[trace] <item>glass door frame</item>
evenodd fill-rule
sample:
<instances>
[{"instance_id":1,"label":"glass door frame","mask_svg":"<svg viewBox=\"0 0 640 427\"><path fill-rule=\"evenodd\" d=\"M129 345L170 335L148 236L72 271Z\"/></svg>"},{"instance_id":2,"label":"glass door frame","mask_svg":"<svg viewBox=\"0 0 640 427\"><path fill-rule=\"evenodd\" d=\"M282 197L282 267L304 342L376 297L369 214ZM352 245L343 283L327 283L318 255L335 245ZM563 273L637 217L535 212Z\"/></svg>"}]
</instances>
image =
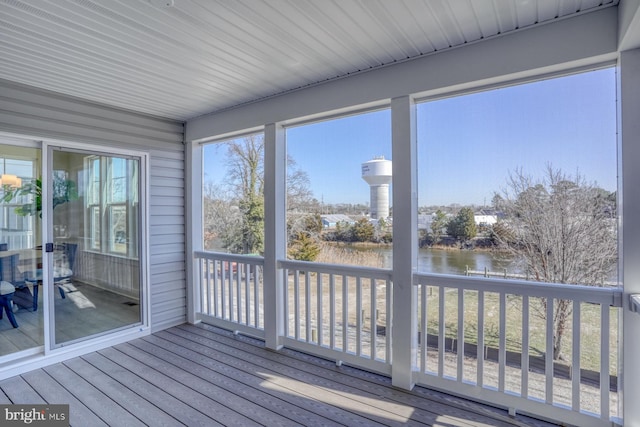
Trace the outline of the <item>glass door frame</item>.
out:
<instances>
[{"instance_id":1,"label":"glass door frame","mask_svg":"<svg viewBox=\"0 0 640 427\"><path fill-rule=\"evenodd\" d=\"M53 273L54 253L43 250L42 255L43 272L44 320L44 355L57 354L74 348L89 347L94 345L98 348L103 347L100 343L105 343L120 336L128 336L132 332L150 332L150 291L149 281L150 277L149 264L149 221L148 216L149 208L149 153L134 150L115 148L92 144L45 140L42 143L42 164L43 168L42 179L42 233L43 239L41 243L43 249L50 243L54 243L53 210L52 196L53 188L53 152L60 149L83 153L110 156L120 156L139 159L139 201L140 205L138 234L139 244L140 289L141 323L123 327L110 332L108 331L87 339L57 344L55 338L55 321L54 298Z\"/></svg>"}]
</instances>

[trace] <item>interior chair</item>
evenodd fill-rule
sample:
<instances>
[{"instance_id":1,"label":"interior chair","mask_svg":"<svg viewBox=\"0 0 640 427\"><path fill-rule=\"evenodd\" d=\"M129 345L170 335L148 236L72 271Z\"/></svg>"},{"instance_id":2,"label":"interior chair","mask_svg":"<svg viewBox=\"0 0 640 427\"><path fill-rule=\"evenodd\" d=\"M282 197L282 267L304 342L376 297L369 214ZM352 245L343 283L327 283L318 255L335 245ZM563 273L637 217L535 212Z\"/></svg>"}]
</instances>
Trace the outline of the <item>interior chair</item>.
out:
<instances>
[{"instance_id":1,"label":"interior chair","mask_svg":"<svg viewBox=\"0 0 640 427\"><path fill-rule=\"evenodd\" d=\"M0 257L0 319L3 319L3 311L6 313L11 325L15 328L19 327L13 312L13 296L14 298L16 288L13 282L17 277L17 263L19 255L15 254L10 256Z\"/></svg>"},{"instance_id":2,"label":"interior chair","mask_svg":"<svg viewBox=\"0 0 640 427\"><path fill-rule=\"evenodd\" d=\"M56 245L54 253L54 287L56 285L62 298L66 298L64 284L70 283L73 276L73 271L77 249L77 244L66 243L62 244Z\"/></svg>"}]
</instances>

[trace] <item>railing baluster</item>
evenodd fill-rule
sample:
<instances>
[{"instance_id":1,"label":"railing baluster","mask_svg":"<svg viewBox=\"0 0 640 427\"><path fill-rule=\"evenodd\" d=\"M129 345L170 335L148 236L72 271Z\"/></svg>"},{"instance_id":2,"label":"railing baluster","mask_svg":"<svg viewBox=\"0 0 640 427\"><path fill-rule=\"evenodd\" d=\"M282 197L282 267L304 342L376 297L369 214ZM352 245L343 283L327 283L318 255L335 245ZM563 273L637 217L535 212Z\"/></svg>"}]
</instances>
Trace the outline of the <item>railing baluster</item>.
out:
<instances>
[{"instance_id":1,"label":"railing baluster","mask_svg":"<svg viewBox=\"0 0 640 427\"><path fill-rule=\"evenodd\" d=\"M250 283L251 277L250 264L246 263L244 265L244 271L243 269L245 275L244 279L245 291L245 297L243 298L245 306L245 325L251 325L250 319L251 311L251 300Z\"/></svg>"},{"instance_id":2,"label":"railing baluster","mask_svg":"<svg viewBox=\"0 0 640 427\"><path fill-rule=\"evenodd\" d=\"M421 284L419 288L420 290L421 303L420 316L421 327L420 336L420 348L421 352L420 369L420 373L425 373L427 369L427 335L428 337L427 328L427 284Z\"/></svg>"},{"instance_id":3,"label":"railing baluster","mask_svg":"<svg viewBox=\"0 0 640 427\"><path fill-rule=\"evenodd\" d=\"M335 344L336 310L335 285L335 274L330 274L329 279L329 300L330 308L329 306L330 314L330 348L335 350Z\"/></svg>"},{"instance_id":4,"label":"railing baluster","mask_svg":"<svg viewBox=\"0 0 640 427\"><path fill-rule=\"evenodd\" d=\"M227 313L226 307L227 303L226 298L226 274L224 266L224 262L220 261L217 261L217 266L218 264L220 269L221 283L221 298L222 314L222 318L225 319L227 318L226 311Z\"/></svg>"},{"instance_id":5,"label":"railing baluster","mask_svg":"<svg viewBox=\"0 0 640 427\"><path fill-rule=\"evenodd\" d=\"M606 420L610 419L610 377L609 373L610 355L610 345L609 341L610 327L610 306L603 304L601 306L601 337L600 351L601 356L600 377L601 407L601 419Z\"/></svg>"},{"instance_id":6,"label":"railing baluster","mask_svg":"<svg viewBox=\"0 0 640 427\"><path fill-rule=\"evenodd\" d=\"M201 261L197 264L199 264L199 269L201 280L203 281L203 285L200 292L200 311L204 312L208 312L209 298L209 292L208 269L208 261Z\"/></svg>"},{"instance_id":7,"label":"railing baluster","mask_svg":"<svg viewBox=\"0 0 640 427\"><path fill-rule=\"evenodd\" d=\"M343 299L342 308L342 333L343 345L342 343L343 352L348 352L348 280L346 275L342 275L342 301Z\"/></svg>"},{"instance_id":8,"label":"railing baluster","mask_svg":"<svg viewBox=\"0 0 640 427\"><path fill-rule=\"evenodd\" d=\"M298 340L300 339L300 315L299 292L299 269L294 269L294 309L295 325L294 323L295 331L295 339Z\"/></svg>"},{"instance_id":9,"label":"railing baluster","mask_svg":"<svg viewBox=\"0 0 640 427\"><path fill-rule=\"evenodd\" d=\"M484 334L484 291L478 291L478 305L477 303L478 310L477 317L478 315L477 338L477 374L476 372L477 380L477 384L479 387L483 387L484 381Z\"/></svg>"},{"instance_id":10,"label":"railing baluster","mask_svg":"<svg viewBox=\"0 0 640 427\"><path fill-rule=\"evenodd\" d=\"M371 340L371 359L375 360L377 352L377 317L376 313L377 309L377 290L375 278L371 278L371 301L370 305L371 309L370 319L371 329L370 336L371 334L370 342Z\"/></svg>"},{"instance_id":11,"label":"railing baluster","mask_svg":"<svg viewBox=\"0 0 640 427\"><path fill-rule=\"evenodd\" d=\"M259 270L257 265L252 265L252 275L253 279L252 283L254 291L254 323L255 327L260 327L259 319L260 319L259 313L260 303L259 304L260 298L261 293L258 284L260 283Z\"/></svg>"},{"instance_id":12,"label":"railing baluster","mask_svg":"<svg viewBox=\"0 0 640 427\"><path fill-rule=\"evenodd\" d=\"M215 260L207 260L210 264L210 270L213 270L209 273L212 275L213 289L213 315L216 317L220 317L219 306L218 283L219 279L217 273Z\"/></svg>"},{"instance_id":13,"label":"railing baluster","mask_svg":"<svg viewBox=\"0 0 640 427\"><path fill-rule=\"evenodd\" d=\"M521 370L521 396L527 399L529 392L528 393L529 384L529 297L525 295L522 298L522 337Z\"/></svg>"},{"instance_id":14,"label":"railing baluster","mask_svg":"<svg viewBox=\"0 0 640 427\"><path fill-rule=\"evenodd\" d=\"M580 410L580 395L581 373L581 366L580 362L581 352L581 336L580 332L581 308L580 301L574 300L573 305L572 340L572 363L571 367L572 389L572 408L575 412Z\"/></svg>"},{"instance_id":15,"label":"railing baluster","mask_svg":"<svg viewBox=\"0 0 640 427\"><path fill-rule=\"evenodd\" d=\"M438 337L438 376L442 378L444 375L445 346L445 296L446 288L439 286L439 323L438 328L439 332Z\"/></svg>"},{"instance_id":16,"label":"railing baluster","mask_svg":"<svg viewBox=\"0 0 640 427\"><path fill-rule=\"evenodd\" d=\"M548 404L553 404L553 387L554 365L554 352L553 348L554 330L554 320L553 316L554 310L554 299L550 297L545 298L547 302L546 313L546 338L545 361L545 370L546 380L545 384L546 402Z\"/></svg>"},{"instance_id":17,"label":"railing baluster","mask_svg":"<svg viewBox=\"0 0 640 427\"><path fill-rule=\"evenodd\" d=\"M456 374L458 382L462 382L464 373L463 374L464 360L464 289L458 289L458 316L457 345L456 349L457 353L457 372Z\"/></svg>"},{"instance_id":18,"label":"railing baluster","mask_svg":"<svg viewBox=\"0 0 640 427\"><path fill-rule=\"evenodd\" d=\"M392 310L393 296L392 284L390 280L386 278L386 286L385 290L386 300L386 311L385 316L386 320L385 329L386 362L389 363L391 360L391 338L391 329L393 314Z\"/></svg>"},{"instance_id":19,"label":"railing baluster","mask_svg":"<svg viewBox=\"0 0 640 427\"><path fill-rule=\"evenodd\" d=\"M235 263L236 267L235 277L236 283L236 292L235 299L237 316L236 321L238 323L242 323L242 304L241 291L242 287L241 278L241 264L237 262Z\"/></svg>"},{"instance_id":20,"label":"railing baluster","mask_svg":"<svg viewBox=\"0 0 640 427\"><path fill-rule=\"evenodd\" d=\"M282 280L284 291L285 319L285 331L284 335L287 337L291 336L290 326L289 322L291 318L291 309L289 285L289 269L283 267L282 272L282 276L283 274Z\"/></svg>"},{"instance_id":21,"label":"railing baluster","mask_svg":"<svg viewBox=\"0 0 640 427\"><path fill-rule=\"evenodd\" d=\"M499 364L498 387L499 391L504 392L505 388L506 376L505 374L506 370L506 293L500 291L499 298L499 358Z\"/></svg>"},{"instance_id":22,"label":"railing baluster","mask_svg":"<svg viewBox=\"0 0 640 427\"><path fill-rule=\"evenodd\" d=\"M311 320L312 322L311 309L310 276L310 271L305 271L305 326L306 342L311 342Z\"/></svg>"},{"instance_id":23,"label":"railing baluster","mask_svg":"<svg viewBox=\"0 0 640 427\"><path fill-rule=\"evenodd\" d=\"M323 297L322 274L317 272L317 317L317 344L321 346L323 343L323 331L324 327L323 320Z\"/></svg>"},{"instance_id":24,"label":"railing baluster","mask_svg":"<svg viewBox=\"0 0 640 427\"><path fill-rule=\"evenodd\" d=\"M362 353L362 287L361 276L357 275L356 278L356 324L357 328L356 331L356 353L359 357Z\"/></svg>"}]
</instances>

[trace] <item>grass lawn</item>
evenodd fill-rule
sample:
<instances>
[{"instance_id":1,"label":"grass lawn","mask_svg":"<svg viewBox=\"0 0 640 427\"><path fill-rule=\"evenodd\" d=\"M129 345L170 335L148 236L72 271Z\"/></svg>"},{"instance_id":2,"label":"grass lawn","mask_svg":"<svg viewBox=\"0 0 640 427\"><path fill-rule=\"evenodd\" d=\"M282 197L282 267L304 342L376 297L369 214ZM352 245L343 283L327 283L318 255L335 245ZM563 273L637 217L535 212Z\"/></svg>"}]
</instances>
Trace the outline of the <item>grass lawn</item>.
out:
<instances>
[{"instance_id":1,"label":"grass lawn","mask_svg":"<svg viewBox=\"0 0 640 427\"><path fill-rule=\"evenodd\" d=\"M581 304L580 358L581 368L599 372L601 351L600 340L600 306L593 304ZM507 295L506 318L506 350L518 353L522 353L522 297L514 295ZM539 298L529 298L529 355L534 356L544 356L546 339L546 322L543 316L542 304ZM499 348L499 293L484 292L484 335L485 347ZM464 291L464 337L466 343L477 344L478 306L478 291ZM445 333L447 338L457 339L458 319L458 290L448 288L445 295ZM439 288L429 286L427 292L427 334L437 335L439 331ZM609 348L601 350L610 354L610 375L617 375L618 341L618 320L619 310L611 307L610 316L610 331ZM572 357L572 315L570 315L564 332L561 352L564 359L557 362L570 365Z\"/></svg>"}]
</instances>

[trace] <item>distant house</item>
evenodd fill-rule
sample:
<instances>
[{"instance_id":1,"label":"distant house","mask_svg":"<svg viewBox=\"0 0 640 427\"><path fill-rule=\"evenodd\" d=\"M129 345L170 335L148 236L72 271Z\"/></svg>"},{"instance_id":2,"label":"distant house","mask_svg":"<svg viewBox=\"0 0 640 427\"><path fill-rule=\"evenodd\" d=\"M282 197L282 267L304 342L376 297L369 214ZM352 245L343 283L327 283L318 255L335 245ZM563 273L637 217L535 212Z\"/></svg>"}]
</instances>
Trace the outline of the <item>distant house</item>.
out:
<instances>
[{"instance_id":1,"label":"distant house","mask_svg":"<svg viewBox=\"0 0 640 427\"><path fill-rule=\"evenodd\" d=\"M328 215L321 215L322 225L323 223L323 228L335 228L338 223L345 223L351 225L355 224L354 220L348 216L343 214L330 214Z\"/></svg>"},{"instance_id":2,"label":"distant house","mask_svg":"<svg viewBox=\"0 0 640 427\"><path fill-rule=\"evenodd\" d=\"M477 226L491 226L495 224L498 220L502 213L492 210L484 209L474 213L474 220Z\"/></svg>"}]
</instances>

